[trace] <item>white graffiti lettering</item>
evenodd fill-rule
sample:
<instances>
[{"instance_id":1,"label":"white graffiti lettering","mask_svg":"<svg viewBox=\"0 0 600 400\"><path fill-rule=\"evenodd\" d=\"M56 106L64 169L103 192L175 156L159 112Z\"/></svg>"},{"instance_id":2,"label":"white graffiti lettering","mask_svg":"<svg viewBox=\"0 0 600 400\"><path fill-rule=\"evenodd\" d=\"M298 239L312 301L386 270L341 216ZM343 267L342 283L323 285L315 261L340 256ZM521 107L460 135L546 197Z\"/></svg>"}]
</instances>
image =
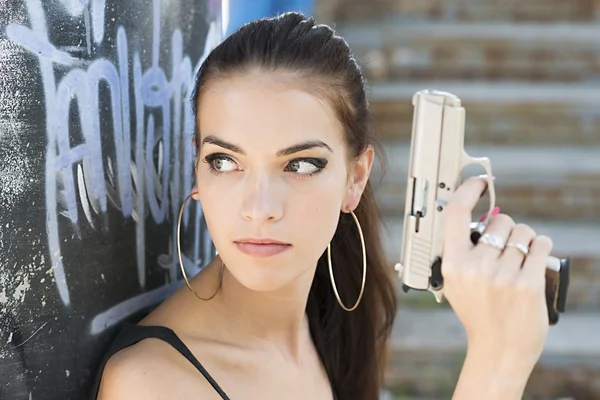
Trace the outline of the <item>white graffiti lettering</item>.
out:
<instances>
[{"instance_id":1,"label":"white graffiti lettering","mask_svg":"<svg viewBox=\"0 0 600 400\"><path fill-rule=\"evenodd\" d=\"M183 132L190 134L194 131L194 120L188 99L194 84L193 77L207 55L222 39L220 21L210 22L203 53L195 65L183 51L183 41L180 29L174 29L168 53L171 57L171 76L169 80L160 65L159 51L161 28L159 0L153 2L152 65L143 70L139 52L132 54L132 77L129 71L129 54L127 33L122 26L118 27L116 38L117 62L104 58L84 62L50 43L46 19L40 0L26 0L31 27L13 24L7 27L7 36L37 56L43 84L46 112L46 163L45 192L47 211L46 225L53 272L59 294L64 305L68 306L71 301L61 250L59 219L62 214L76 228L80 220L77 201L78 196L86 221L95 229L94 216L106 214L108 203L120 210L124 218L133 218L136 223L136 248L137 276L141 289L146 286L145 219L149 214L157 225L164 223L169 211L176 222L183 196L192 189L192 175L183 171L193 166L195 152ZM171 250L170 258L159 263L169 271L169 278L164 287L146 292L112 308L96 317L92 323L92 332L98 333L123 316L139 309L178 286L177 275L178 261ZM91 18L93 35L87 44L89 54L91 39L96 44L108 39L104 37L105 0L60 0L71 15ZM100 104L100 85L109 89L113 151L103 155L101 140L109 134L101 131L100 109L107 104ZM207 256L211 248L211 238L206 234L194 244L193 258L185 258L188 274L198 273L198 260ZM69 111L74 101L77 108L83 141L73 145ZM199 227L202 211L199 205L193 220L196 238L200 237ZM169 248L176 249L176 224L173 224ZM69 70L57 83L55 67ZM184 227L189 224L190 216L185 212ZM160 116L160 126L155 121L155 115ZM154 153L158 153L158 166L154 160ZM135 129L132 143L132 123Z\"/></svg>"}]
</instances>

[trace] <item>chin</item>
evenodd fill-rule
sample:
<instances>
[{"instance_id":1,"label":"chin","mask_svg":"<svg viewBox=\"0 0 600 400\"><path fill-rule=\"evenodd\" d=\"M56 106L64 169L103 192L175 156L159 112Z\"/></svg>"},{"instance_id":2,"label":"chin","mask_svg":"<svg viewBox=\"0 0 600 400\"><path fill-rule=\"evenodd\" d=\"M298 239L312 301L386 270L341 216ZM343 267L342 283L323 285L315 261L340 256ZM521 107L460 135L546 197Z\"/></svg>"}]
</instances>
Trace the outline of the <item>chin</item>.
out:
<instances>
[{"instance_id":1,"label":"chin","mask_svg":"<svg viewBox=\"0 0 600 400\"><path fill-rule=\"evenodd\" d=\"M274 292L286 289L295 284L302 275L307 272L298 263L293 261L294 257L283 257L253 258L244 255L237 260L237 268L229 268L230 272L240 284L250 290L260 292Z\"/></svg>"},{"instance_id":2,"label":"chin","mask_svg":"<svg viewBox=\"0 0 600 400\"><path fill-rule=\"evenodd\" d=\"M289 272L285 273L282 271L272 271L264 273L259 273L253 269L253 273L248 270L242 271L231 271L231 272L240 284L249 290L257 292L276 292L288 288L296 282L298 276L292 276Z\"/></svg>"}]
</instances>

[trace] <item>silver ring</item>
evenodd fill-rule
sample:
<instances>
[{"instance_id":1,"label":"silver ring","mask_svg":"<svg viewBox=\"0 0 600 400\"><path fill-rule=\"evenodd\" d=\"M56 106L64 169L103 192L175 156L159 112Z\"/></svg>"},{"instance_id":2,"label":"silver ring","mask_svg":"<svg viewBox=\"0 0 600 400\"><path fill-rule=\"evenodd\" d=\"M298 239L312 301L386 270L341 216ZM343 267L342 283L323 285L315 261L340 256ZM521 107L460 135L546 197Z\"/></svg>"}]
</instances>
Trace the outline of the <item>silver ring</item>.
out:
<instances>
[{"instance_id":1,"label":"silver ring","mask_svg":"<svg viewBox=\"0 0 600 400\"><path fill-rule=\"evenodd\" d=\"M492 234L486 233L481 236L478 242L479 243L481 243L489 245L499 250L504 250L505 246L506 248L505 242L501 237Z\"/></svg>"},{"instance_id":2,"label":"silver ring","mask_svg":"<svg viewBox=\"0 0 600 400\"><path fill-rule=\"evenodd\" d=\"M518 249L519 251L525 255L527 255L529 251L529 247L521 243L517 243L507 242L505 246L508 247L514 247Z\"/></svg>"}]
</instances>

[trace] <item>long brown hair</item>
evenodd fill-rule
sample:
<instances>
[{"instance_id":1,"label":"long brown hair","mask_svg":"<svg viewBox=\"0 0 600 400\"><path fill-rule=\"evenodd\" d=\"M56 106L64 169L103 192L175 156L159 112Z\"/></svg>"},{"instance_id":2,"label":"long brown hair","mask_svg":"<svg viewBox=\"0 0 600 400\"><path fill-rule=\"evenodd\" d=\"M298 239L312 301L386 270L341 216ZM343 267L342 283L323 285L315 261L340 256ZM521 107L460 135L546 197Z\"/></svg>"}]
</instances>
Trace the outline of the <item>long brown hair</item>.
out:
<instances>
[{"instance_id":1,"label":"long brown hair","mask_svg":"<svg viewBox=\"0 0 600 400\"><path fill-rule=\"evenodd\" d=\"M380 158L384 153L374 140L363 75L347 43L328 26L316 24L314 20L297 13L286 13L274 18L264 18L245 25L231 35L212 51L202 65L198 73L192 98L194 115L198 115L201 94L210 82L257 69L267 72L293 73L296 82L315 95L327 100L333 106L344 129L347 148L351 158L356 158L370 145L374 146ZM367 259L367 273L365 291L360 305L353 312L347 312L339 306L331 286L326 252L320 257L308 299L307 310L313 340L340 400L376 400L382 383L387 340L390 334L396 311L396 294L390 266L387 265L380 237L381 220L371 187L368 183L360 202L354 211L361 224L365 240ZM354 304L360 291L362 279L362 249L356 225L351 215L341 212L339 222L331 244L331 257L339 294L346 306Z\"/></svg>"}]
</instances>

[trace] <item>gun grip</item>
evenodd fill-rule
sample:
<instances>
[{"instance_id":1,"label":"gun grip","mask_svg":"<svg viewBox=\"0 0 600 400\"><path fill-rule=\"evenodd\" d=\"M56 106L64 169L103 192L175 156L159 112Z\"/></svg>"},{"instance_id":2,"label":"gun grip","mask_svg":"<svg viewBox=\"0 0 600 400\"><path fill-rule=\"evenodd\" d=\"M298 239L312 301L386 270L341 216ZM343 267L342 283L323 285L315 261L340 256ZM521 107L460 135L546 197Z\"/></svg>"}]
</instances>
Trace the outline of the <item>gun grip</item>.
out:
<instances>
[{"instance_id":1,"label":"gun grip","mask_svg":"<svg viewBox=\"0 0 600 400\"><path fill-rule=\"evenodd\" d=\"M555 271L548 269L546 271L546 301L548 312L549 321L550 325L557 325L559 318L559 313L564 313L566 308L566 302L570 276L570 258L560 260L560 271Z\"/></svg>"}]
</instances>

